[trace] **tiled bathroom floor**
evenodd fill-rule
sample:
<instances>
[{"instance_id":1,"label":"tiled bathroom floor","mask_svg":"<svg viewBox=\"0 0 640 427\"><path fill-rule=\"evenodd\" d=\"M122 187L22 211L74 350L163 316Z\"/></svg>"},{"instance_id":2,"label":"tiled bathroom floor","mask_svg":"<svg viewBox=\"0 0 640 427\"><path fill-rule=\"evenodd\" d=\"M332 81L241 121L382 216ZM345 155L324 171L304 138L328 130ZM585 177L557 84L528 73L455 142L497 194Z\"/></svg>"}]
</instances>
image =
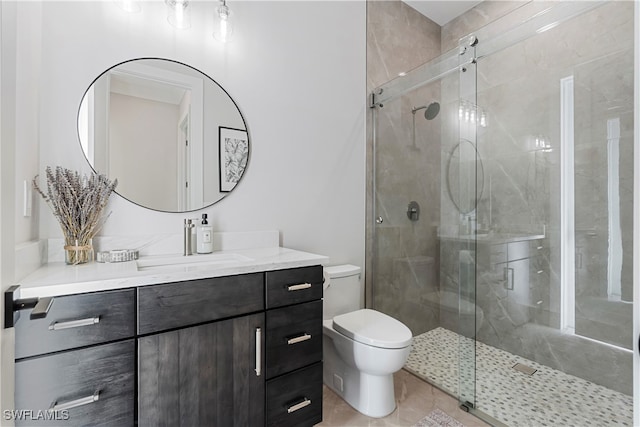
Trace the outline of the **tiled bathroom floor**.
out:
<instances>
[{"instance_id":1,"label":"tiled bathroom floor","mask_svg":"<svg viewBox=\"0 0 640 427\"><path fill-rule=\"evenodd\" d=\"M580 426L633 426L633 397L617 392L476 341L475 349L476 385L476 408L511 427L528 426L552 426L557 427ZM413 347L405 368L435 384L454 395L458 395L458 374L460 335L440 327L414 337ZM511 368L517 363L521 363L538 370L530 376ZM472 357L467 362L474 363Z\"/></svg>"},{"instance_id":2,"label":"tiled bathroom floor","mask_svg":"<svg viewBox=\"0 0 640 427\"><path fill-rule=\"evenodd\" d=\"M472 415L459 409L457 400L406 371L402 370L395 374L394 379L395 393L397 404L396 410L386 418L375 419L364 416L352 408L336 394L325 386L323 396L323 422L316 426L322 427L374 427L405 427L412 426L435 409L440 409L463 424L468 427L479 427L488 425Z\"/></svg>"}]
</instances>

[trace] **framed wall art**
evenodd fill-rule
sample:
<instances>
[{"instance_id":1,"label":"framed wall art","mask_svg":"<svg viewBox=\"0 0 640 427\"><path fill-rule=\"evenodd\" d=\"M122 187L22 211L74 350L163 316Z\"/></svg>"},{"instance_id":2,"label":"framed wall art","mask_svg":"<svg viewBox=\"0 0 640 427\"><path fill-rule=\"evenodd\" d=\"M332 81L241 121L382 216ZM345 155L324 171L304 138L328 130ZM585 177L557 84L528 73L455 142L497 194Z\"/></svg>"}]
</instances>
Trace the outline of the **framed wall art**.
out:
<instances>
[{"instance_id":1,"label":"framed wall art","mask_svg":"<svg viewBox=\"0 0 640 427\"><path fill-rule=\"evenodd\" d=\"M247 165L249 148L248 143L248 135L246 130L225 127L219 126L219 154L220 188L220 192L228 192L232 190L242 176Z\"/></svg>"}]
</instances>

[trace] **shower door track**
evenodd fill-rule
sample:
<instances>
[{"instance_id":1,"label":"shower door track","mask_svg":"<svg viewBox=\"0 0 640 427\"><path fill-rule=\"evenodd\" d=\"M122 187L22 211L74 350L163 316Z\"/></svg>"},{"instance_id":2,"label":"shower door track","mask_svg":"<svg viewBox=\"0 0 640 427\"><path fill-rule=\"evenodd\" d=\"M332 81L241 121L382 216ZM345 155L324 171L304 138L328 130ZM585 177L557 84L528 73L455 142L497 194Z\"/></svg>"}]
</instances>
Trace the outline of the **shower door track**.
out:
<instances>
[{"instance_id":1,"label":"shower door track","mask_svg":"<svg viewBox=\"0 0 640 427\"><path fill-rule=\"evenodd\" d=\"M541 3L530 1L517 9L460 39L458 47L452 49L432 60L404 73L384 84L375 88L370 95L369 108L382 108L384 104L413 90L438 80L455 71L462 69L466 64L460 62L460 57L465 54L467 48L471 43L476 49L475 56L470 62L475 62L479 59L486 57L553 28L570 19L608 3L607 1L562 2L546 7ZM523 16L521 23L515 27L509 27L503 31L499 31L500 27L511 21L516 13Z\"/></svg>"}]
</instances>

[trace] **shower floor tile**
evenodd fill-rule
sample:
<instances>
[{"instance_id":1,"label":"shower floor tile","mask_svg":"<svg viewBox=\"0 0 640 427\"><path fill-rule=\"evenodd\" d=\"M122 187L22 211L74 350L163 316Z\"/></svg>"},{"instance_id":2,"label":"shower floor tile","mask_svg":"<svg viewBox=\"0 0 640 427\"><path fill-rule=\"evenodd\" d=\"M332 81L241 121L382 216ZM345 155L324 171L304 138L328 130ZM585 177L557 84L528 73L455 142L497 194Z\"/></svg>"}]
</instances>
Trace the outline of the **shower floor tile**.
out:
<instances>
[{"instance_id":1,"label":"shower floor tile","mask_svg":"<svg viewBox=\"0 0 640 427\"><path fill-rule=\"evenodd\" d=\"M463 387L468 387L472 382L473 363L476 368L476 409L512 427L523 426L633 426L633 398L590 382L479 342L475 342L476 358L470 353L460 359L460 345L473 349L473 341L440 327L414 337L413 346L405 368L455 396L459 395L459 372L464 372ZM511 368L519 362L537 371L530 375Z\"/></svg>"}]
</instances>

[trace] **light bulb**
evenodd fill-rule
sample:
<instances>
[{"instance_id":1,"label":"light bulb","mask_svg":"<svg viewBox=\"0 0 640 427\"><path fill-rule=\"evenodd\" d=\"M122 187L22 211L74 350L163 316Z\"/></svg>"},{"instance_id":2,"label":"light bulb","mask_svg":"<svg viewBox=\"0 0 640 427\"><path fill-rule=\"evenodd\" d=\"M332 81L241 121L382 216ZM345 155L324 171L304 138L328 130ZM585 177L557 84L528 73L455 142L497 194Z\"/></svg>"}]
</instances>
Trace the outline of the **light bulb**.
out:
<instances>
[{"instance_id":1,"label":"light bulb","mask_svg":"<svg viewBox=\"0 0 640 427\"><path fill-rule=\"evenodd\" d=\"M222 42L228 42L232 37L234 28L233 27L233 14L231 10L226 6L226 2L224 0L216 9L214 18L215 22L215 29L213 35L214 38Z\"/></svg>"},{"instance_id":2,"label":"light bulb","mask_svg":"<svg viewBox=\"0 0 640 427\"><path fill-rule=\"evenodd\" d=\"M167 6L167 20L170 24L176 28L181 29L186 29L190 28L191 24L190 19L190 10L188 7L189 4L188 0L166 0L165 2Z\"/></svg>"},{"instance_id":3,"label":"light bulb","mask_svg":"<svg viewBox=\"0 0 640 427\"><path fill-rule=\"evenodd\" d=\"M115 0L115 1L120 8L127 12L132 13L137 13L141 11L141 7L139 1L135 0Z\"/></svg>"}]
</instances>

